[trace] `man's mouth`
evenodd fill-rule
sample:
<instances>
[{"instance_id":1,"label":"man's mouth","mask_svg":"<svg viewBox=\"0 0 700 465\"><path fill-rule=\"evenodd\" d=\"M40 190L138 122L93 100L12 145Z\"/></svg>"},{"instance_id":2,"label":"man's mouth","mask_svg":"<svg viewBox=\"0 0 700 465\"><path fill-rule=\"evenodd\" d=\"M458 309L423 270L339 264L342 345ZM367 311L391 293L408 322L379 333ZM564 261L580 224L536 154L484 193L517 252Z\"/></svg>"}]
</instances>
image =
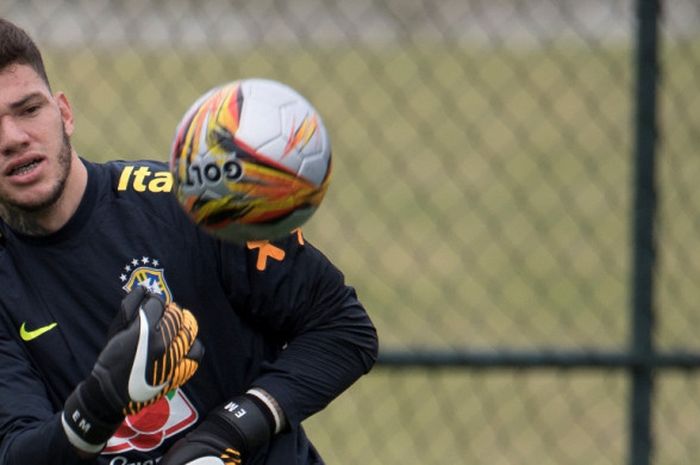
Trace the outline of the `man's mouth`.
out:
<instances>
[{"instance_id":1,"label":"man's mouth","mask_svg":"<svg viewBox=\"0 0 700 465\"><path fill-rule=\"evenodd\" d=\"M32 161L14 168L10 171L9 176L17 176L26 174L32 171L40 162L39 160L32 160Z\"/></svg>"}]
</instances>

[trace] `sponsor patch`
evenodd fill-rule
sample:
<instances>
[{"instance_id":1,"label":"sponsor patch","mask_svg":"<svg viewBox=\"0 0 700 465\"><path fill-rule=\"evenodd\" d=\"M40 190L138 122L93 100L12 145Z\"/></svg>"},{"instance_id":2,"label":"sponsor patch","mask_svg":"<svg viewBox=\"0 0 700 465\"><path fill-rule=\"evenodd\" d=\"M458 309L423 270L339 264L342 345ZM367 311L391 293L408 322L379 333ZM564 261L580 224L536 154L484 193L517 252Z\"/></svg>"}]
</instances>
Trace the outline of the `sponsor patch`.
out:
<instances>
[{"instance_id":1,"label":"sponsor patch","mask_svg":"<svg viewBox=\"0 0 700 465\"><path fill-rule=\"evenodd\" d=\"M145 408L136 414L126 417L122 424L107 444L101 454L111 454L122 453L130 450L149 451L159 447L165 439L186 429L195 423L199 415L181 389L176 389L169 392L157 402Z\"/></svg>"}]
</instances>

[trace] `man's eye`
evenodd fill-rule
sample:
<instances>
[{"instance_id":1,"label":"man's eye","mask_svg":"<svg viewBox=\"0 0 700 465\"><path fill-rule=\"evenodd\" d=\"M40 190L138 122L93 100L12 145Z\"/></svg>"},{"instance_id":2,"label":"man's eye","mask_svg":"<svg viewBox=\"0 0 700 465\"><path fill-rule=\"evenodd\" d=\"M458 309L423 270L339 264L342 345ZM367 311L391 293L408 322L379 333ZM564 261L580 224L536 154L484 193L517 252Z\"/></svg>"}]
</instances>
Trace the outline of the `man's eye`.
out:
<instances>
[{"instance_id":1,"label":"man's eye","mask_svg":"<svg viewBox=\"0 0 700 465\"><path fill-rule=\"evenodd\" d=\"M29 115L37 113L40 108L40 106L38 105L33 105L25 108L24 113Z\"/></svg>"}]
</instances>

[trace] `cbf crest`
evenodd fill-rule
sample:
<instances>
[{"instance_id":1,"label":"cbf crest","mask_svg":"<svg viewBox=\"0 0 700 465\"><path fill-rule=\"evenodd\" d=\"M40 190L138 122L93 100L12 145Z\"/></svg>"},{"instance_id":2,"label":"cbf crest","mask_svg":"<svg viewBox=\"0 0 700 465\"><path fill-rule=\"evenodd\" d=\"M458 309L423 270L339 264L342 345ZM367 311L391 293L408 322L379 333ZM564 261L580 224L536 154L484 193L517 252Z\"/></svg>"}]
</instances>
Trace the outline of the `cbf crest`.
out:
<instances>
[{"instance_id":1,"label":"cbf crest","mask_svg":"<svg viewBox=\"0 0 700 465\"><path fill-rule=\"evenodd\" d=\"M134 258L124 266L123 271L119 277L120 281L125 284L121 287L128 293L136 286L140 286L144 287L151 293L163 299L166 304L172 301L172 295L165 278L164 269L160 267L160 260L144 256L140 258Z\"/></svg>"}]
</instances>

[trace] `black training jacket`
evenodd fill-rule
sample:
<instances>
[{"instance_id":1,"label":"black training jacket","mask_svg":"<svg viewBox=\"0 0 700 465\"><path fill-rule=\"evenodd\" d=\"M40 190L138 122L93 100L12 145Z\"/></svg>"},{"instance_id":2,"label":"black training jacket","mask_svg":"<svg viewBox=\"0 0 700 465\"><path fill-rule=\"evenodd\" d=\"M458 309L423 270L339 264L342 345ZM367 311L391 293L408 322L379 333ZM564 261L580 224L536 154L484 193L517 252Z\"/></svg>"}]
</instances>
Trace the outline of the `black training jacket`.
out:
<instances>
[{"instance_id":1,"label":"black training jacket","mask_svg":"<svg viewBox=\"0 0 700 465\"><path fill-rule=\"evenodd\" d=\"M172 195L172 179L165 164L153 161L117 161L101 164L83 161L89 173L85 195L74 217L58 232L41 238L18 235L0 221L0 465L36 465L85 464L76 457L63 432L60 417L65 399L88 374L105 342L109 325L127 291L136 285L146 285L154 292L191 310L199 322L199 337L207 350L198 371L187 384L137 415L126 419L100 456L89 463L104 465L154 465L172 444L204 418L209 410L257 385L277 398L290 426L247 460L245 465L265 464L270 465L318 464L322 462L299 423L322 408L371 368L377 355L377 333L354 290L345 283L342 273L297 231L282 241L250 243L244 246L223 243L206 234L190 221Z\"/></svg>"}]
</instances>

